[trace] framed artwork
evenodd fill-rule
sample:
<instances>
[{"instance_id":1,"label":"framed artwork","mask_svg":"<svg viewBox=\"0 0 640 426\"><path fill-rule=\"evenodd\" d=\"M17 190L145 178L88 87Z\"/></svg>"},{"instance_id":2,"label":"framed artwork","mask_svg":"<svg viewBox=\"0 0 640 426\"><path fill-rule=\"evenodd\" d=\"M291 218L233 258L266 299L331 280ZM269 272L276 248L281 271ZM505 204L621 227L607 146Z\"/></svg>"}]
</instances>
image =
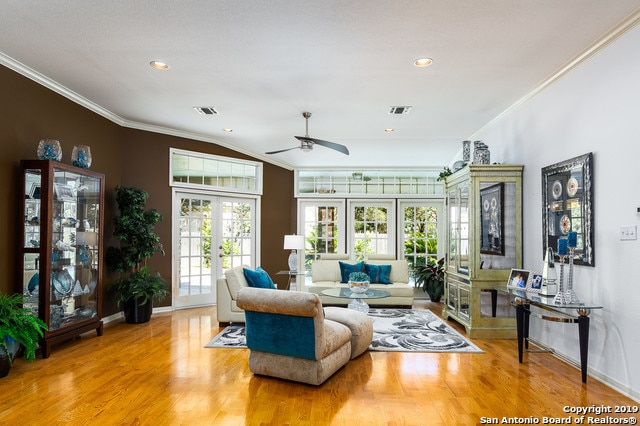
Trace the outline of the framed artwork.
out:
<instances>
[{"instance_id":1,"label":"framed artwork","mask_svg":"<svg viewBox=\"0 0 640 426\"><path fill-rule=\"evenodd\" d=\"M64 201L70 201L74 200L74 195L71 186L62 184L54 184L54 190L56 199Z\"/></svg>"},{"instance_id":2,"label":"framed artwork","mask_svg":"<svg viewBox=\"0 0 640 426\"><path fill-rule=\"evenodd\" d=\"M481 243L480 252L484 254L504 255L503 220L503 183L499 183L480 190L481 228Z\"/></svg>"},{"instance_id":3,"label":"framed artwork","mask_svg":"<svg viewBox=\"0 0 640 426\"><path fill-rule=\"evenodd\" d=\"M524 290L526 289L530 274L530 271L521 269L512 269L507 284L507 288L515 288Z\"/></svg>"},{"instance_id":4,"label":"framed artwork","mask_svg":"<svg viewBox=\"0 0 640 426\"><path fill-rule=\"evenodd\" d=\"M555 261L559 260L557 253L558 238L566 237L570 231L577 232L577 242L575 250L574 264L590 266L594 266L594 221L593 198L593 154L589 153L559 163L542 168L542 218L543 240L543 259L548 246L553 249Z\"/></svg>"}]
</instances>

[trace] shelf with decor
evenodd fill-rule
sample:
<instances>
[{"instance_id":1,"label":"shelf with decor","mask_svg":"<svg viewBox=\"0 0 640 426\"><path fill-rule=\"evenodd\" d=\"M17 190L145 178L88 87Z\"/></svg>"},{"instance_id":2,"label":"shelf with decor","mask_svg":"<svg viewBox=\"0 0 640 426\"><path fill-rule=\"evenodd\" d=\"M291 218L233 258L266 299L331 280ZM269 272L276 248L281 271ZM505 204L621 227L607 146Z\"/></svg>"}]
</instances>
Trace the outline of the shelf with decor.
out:
<instances>
[{"instance_id":1,"label":"shelf with decor","mask_svg":"<svg viewBox=\"0 0 640 426\"><path fill-rule=\"evenodd\" d=\"M23 271L16 290L24 295L25 305L48 326L41 343L42 357L49 357L52 345L95 329L98 335L102 335L101 306L102 241L104 194L104 175L89 170L48 160L22 160L21 165L21 186L24 190L21 215L20 236L18 246L18 271Z\"/></svg>"},{"instance_id":2,"label":"shelf with decor","mask_svg":"<svg viewBox=\"0 0 640 426\"><path fill-rule=\"evenodd\" d=\"M515 319L507 298L498 294L498 289L506 289L511 268L522 268L522 165L469 165L445 178L448 210L447 256L443 318L457 321L464 326L470 338L516 338Z\"/></svg>"}]
</instances>

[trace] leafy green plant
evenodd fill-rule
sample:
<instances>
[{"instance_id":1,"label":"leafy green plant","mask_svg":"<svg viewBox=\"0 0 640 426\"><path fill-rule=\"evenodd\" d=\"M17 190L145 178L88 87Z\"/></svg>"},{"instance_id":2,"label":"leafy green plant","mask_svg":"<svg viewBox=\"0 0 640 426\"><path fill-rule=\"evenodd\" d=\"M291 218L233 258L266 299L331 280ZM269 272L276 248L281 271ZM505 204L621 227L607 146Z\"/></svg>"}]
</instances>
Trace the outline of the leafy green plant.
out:
<instances>
[{"instance_id":1,"label":"leafy green plant","mask_svg":"<svg viewBox=\"0 0 640 426\"><path fill-rule=\"evenodd\" d=\"M437 180L437 181L441 181L445 179L452 174L453 174L453 171L448 167L444 167L443 171L440 172L438 177Z\"/></svg>"},{"instance_id":2,"label":"leafy green plant","mask_svg":"<svg viewBox=\"0 0 640 426\"><path fill-rule=\"evenodd\" d=\"M35 352L38 346L39 338L43 337L44 332L47 328L46 324L41 320L33 315L31 310L23 307L23 294L6 295L0 292L0 352L4 352L11 365L12 361L10 351L6 341L11 338L24 348L24 356L25 360L30 361L35 359Z\"/></svg>"},{"instance_id":3,"label":"leafy green plant","mask_svg":"<svg viewBox=\"0 0 640 426\"><path fill-rule=\"evenodd\" d=\"M416 284L429 294L430 300L434 302L439 302L444 292L444 280L445 276L444 267L444 257L437 261L429 258L426 265L420 265L415 267L414 272L414 276Z\"/></svg>"},{"instance_id":4,"label":"leafy green plant","mask_svg":"<svg viewBox=\"0 0 640 426\"><path fill-rule=\"evenodd\" d=\"M107 263L113 271L128 274L124 277L113 281L108 288L109 293L115 296L119 305L137 297L139 307L153 299L160 300L169 293L169 286L159 273L152 275L147 266L147 262L155 253L160 252L164 255L164 250L159 237L155 232L155 226L163 217L154 209L144 210L148 194L139 188L116 186L116 200L121 215L115 219L114 235L120 240L120 247L108 247L106 258Z\"/></svg>"},{"instance_id":5,"label":"leafy green plant","mask_svg":"<svg viewBox=\"0 0 640 426\"><path fill-rule=\"evenodd\" d=\"M147 267L143 267L129 274L127 278L120 279L113 281L109 287L109 292L116 297L117 302L119 306L129 300L138 298L138 305L141 306L146 304L152 299L159 301L169 293L169 287L167 281L158 273L152 276Z\"/></svg>"}]
</instances>

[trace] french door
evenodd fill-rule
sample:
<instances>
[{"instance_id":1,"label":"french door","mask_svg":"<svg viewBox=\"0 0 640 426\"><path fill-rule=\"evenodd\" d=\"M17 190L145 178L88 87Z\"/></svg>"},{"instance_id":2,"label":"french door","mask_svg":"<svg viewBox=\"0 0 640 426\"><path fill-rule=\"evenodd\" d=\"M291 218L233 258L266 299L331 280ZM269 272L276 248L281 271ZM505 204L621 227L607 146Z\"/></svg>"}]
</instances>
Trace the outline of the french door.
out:
<instances>
[{"instance_id":1,"label":"french door","mask_svg":"<svg viewBox=\"0 0 640 426\"><path fill-rule=\"evenodd\" d=\"M173 304L175 309L216 304L215 280L227 269L244 264L252 266L256 264L256 203L254 198L238 198L210 195L200 193L175 191L174 196L174 230L173 291L174 297Z\"/></svg>"}]
</instances>

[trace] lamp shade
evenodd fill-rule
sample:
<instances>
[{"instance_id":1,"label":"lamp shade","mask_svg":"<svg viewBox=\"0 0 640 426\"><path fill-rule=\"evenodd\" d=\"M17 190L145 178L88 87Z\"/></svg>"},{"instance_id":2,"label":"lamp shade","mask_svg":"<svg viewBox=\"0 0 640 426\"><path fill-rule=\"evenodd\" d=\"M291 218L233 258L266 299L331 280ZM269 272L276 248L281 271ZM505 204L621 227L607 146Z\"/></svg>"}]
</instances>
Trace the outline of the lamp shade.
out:
<instances>
[{"instance_id":1,"label":"lamp shade","mask_svg":"<svg viewBox=\"0 0 640 426\"><path fill-rule=\"evenodd\" d=\"M284 249L294 250L303 249L305 248L305 241L303 235L284 235Z\"/></svg>"}]
</instances>

